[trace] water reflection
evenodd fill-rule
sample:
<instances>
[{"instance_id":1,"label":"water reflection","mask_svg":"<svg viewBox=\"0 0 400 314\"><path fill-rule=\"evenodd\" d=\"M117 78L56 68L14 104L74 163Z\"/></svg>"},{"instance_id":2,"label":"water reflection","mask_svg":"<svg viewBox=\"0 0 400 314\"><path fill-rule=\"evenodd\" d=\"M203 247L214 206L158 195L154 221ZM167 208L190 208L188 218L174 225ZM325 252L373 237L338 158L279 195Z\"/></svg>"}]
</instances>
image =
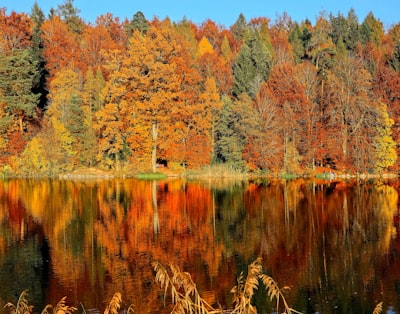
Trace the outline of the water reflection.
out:
<instances>
[{"instance_id":1,"label":"water reflection","mask_svg":"<svg viewBox=\"0 0 400 314\"><path fill-rule=\"evenodd\" d=\"M29 289L31 302L39 312L47 303L55 304L62 296L67 296L67 303L83 309L97 308L102 311L115 292L121 291L126 309L132 301L137 312L169 312L161 300L162 292L155 283L151 262L156 260L163 264L174 263L191 273L198 289L210 303L220 304L225 308L230 306L231 298L230 290L240 272L258 256L263 257L264 270L279 283L291 287L287 299L293 307L305 313L371 313L376 303L384 300L384 307L399 310L398 290L400 277L398 226L398 183L357 183L333 182L319 183L300 180L287 182L267 181L232 182L228 181L187 182L182 180L140 181L130 179L103 181L24 180L0 181L0 302L15 301L22 290ZM272 304L265 302L261 291L255 299L260 313L271 311Z\"/></svg>"}]
</instances>

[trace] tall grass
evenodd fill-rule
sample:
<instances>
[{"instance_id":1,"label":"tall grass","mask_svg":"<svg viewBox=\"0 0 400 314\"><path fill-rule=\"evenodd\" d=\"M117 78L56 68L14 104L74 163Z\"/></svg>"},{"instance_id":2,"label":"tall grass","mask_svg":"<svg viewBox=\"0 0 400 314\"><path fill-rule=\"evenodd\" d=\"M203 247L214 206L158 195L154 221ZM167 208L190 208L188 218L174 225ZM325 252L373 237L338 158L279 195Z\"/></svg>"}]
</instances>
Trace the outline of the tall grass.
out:
<instances>
[{"instance_id":1,"label":"tall grass","mask_svg":"<svg viewBox=\"0 0 400 314\"><path fill-rule=\"evenodd\" d=\"M197 289L196 285L188 272L184 272L176 265L170 264L168 268L157 262L153 262L152 265L155 272L155 279L164 291L164 295L163 302L166 307L168 294L170 296L170 300L173 307L171 313L172 314L256 314L257 310L253 303L253 298L261 283L265 286L266 294L266 298L275 303L275 309L276 313L290 314L301 313L289 306L284 296L284 291L288 290L288 287L279 288L277 282L271 277L263 273L261 258L258 258L248 266L247 276L242 272L237 279L237 284L232 288L231 292L233 295L232 308L224 311L220 306L216 307L206 302L201 296ZM33 306L29 305L27 298L28 294L27 290L23 290L16 304L9 302L4 306L11 314L33 314ZM42 310L41 314L72 314L78 308L66 305L66 297L63 297L54 308L50 303ZM106 308L103 314L118 314L122 312L121 309L122 298L120 292L116 292ZM373 314L381 314L383 309L383 302L380 302L374 307ZM128 309L123 311L123 313L134 314L133 304L131 304Z\"/></svg>"},{"instance_id":2,"label":"tall grass","mask_svg":"<svg viewBox=\"0 0 400 314\"><path fill-rule=\"evenodd\" d=\"M235 167L231 165L223 164L216 164L214 165L206 166L198 170L191 170L186 173L187 177L192 177L196 178L200 177L215 178L244 178L248 177L248 173L240 168Z\"/></svg>"},{"instance_id":3,"label":"tall grass","mask_svg":"<svg viewBox=\"0 0 400 314\"><path fill-rule=\"evenodd\" d=\"M9 302L3 308L8 309L10 314L33 314L33 306L29 304L28 299L27 301L28 291L24 290L20 295L18 300L16 304ZM66 305L66 296L65 296L54 306L50 304L46 305L44 309L41 312L41 314L71 314L78 309L75 307ZM121 293L116 292L106 308L103 314L119 314L119 310L121 306L122 300ZM126 312L128 314L134 314L133 304L131 304Z\"/></svg>"},{"instance_id":4,"label":"tall grass","mask_svg":"<svg viewBox=\"0 0 400 314\"><path fill-rule=\"evenodd\" d=\"M75 310L76 312L77 308L69 306L65 304L66 299L65 295L57 304L54 308L51 304L46 305L46 307L42 310L41 314L72 314Z\"/></svg>"},{"instance_id":5,"label":"tall grass","mask_svg":"<svg viewBox=\"0 0 400 314\"><path fill-rule=\"evenodd\" d=\"M256 290L258 290L260 282L263 283L266 289L267 297L270 301L276 301L276 309L279 313L301 313L290 307L287 302L283 294L283 291L288 289L288 286L281 289L279 287L273 278L263 273L262 266L262 258L258 258L248 266L248 272L246 278L242 272L237 280L237 285L233 287L231 291L233 294L233 303L234 307L233 312L241 314L250 313L257 313L255 306L251 303ZM278 311L283 307L283 312Z\"/></svg>"},{"instance_id":6,"label":"tall grass","mask_svg":"<svg viewBox=\"0 0 400 314\"><path fill-rule=\"evenodd\" d=\"M237 284L232 288L233 298L233 308L225 311L220 308L215 308L204 300L200 295L196 288L195 284L192 280L189 273L180 271L177 266L172 264L169 266L170 272L163 266L160 263L154 262L153 266L156 273L156 279L164 290L164 304L169 290L173 307L171 313L197 313L201 314L214 313L256 314L257 310L252 301L254 295L259 286L260 282L264 284L267 292L267 296L271 301L276 300L276 309L279 310L282 306L284 311L279 313L300 313L289 306L281 290L272 278L263 273L262 269L261 258L257 258L254 262L249 265L246 278L242 272L237 280Z\"/></svg>"},{"instance_id":7,"label":"tall grass","mask_svg":"<svg viewBox=\"0 0 400 314\"><path fill-rule=\"evenodd\" d=\"M20 295L18 300L16 304L9 302L3 307L9 310L11 314L29 314L33 313L33 306L29 304L28 299L27 301L28 291L24 290ZM41 314L71 314L78 309L75 307L69 306L65 304L66 298L67 297L63 297L57 304L54 308L51 304L46 305L44 309L42 310Z\"/></svg>"},{"instance_id":8,"label":"tall grass","mask_svg":"<svg viewBox=\"0 0 400 314\"><path fill-rule=\"evenodd\" d=\"M171 313L196 313L203 314L222 313L221 309L215 309L202 298L197 290L196 285L193 281L190 274L187 272L182 272L179 267L173 264L169 265L170 272L162 265L157 262L153 262L152 265L156 273L155 281L159 282L164 291L164 306L165 304L168 290L170 290L171 297L171 301L174 306Z\"/></svg>"}]
</instances>

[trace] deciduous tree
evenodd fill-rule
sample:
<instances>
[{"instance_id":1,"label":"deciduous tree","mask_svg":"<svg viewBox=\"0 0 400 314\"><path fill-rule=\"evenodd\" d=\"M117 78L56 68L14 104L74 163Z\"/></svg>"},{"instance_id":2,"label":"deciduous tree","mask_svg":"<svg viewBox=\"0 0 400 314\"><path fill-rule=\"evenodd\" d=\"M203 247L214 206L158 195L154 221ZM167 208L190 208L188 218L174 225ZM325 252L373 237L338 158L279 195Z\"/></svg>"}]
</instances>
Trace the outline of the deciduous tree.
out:
<instances>
[{"instance_id":1,"label":"deciduous tree","mask_svg":"<svg viewBox=\"0 0 400 314\"><path fill-rule=\"evenodd\" d=\"M377 109L378 114L377 125L377 134L374 139L373 143L375 150L374 155L374 159L375 169L380 173L385 170L394 165L397 159L396 143L393 139L391 129L394 124L394 120L390 118L388 113L386 104L380 103Z\"/></svg>"},{"instance_id":2,"label":"deciduous tree","mask_svg":"<svg viewBox=\"0 0 400 314\"><path fill-rule=\"evenodd\" d=\"M363 131L367 131L366 127L375 124L374 121L375 110L370 93L371 89L371 77L368 71L364 69L360 59L353 57L345 57L339 58L329 78L330 100L326 113L329 117L329 121L331 128L331 132L338 131L334 137L340 141L336 144L341 148L341 158L340 163L344 168L347 165L354 165L355 160L361 160L354 155L368 144L368 137L364 137L364 141L360 141L362 137L368 135ZM366 166L367 160L363 159L362 163ZM337 151L337 145L336 148L331 147Z\"/></svg>"},{"instance_id":3,"label":"deciduous tree","mask_svg":"<svg viewBox=\"0 0 400 314\"><path fill-rule=\"evenodd\" d=\"M79 46L79 41L76 34L72 33L68 28L67 24L57 16L45 21L42 26L43 35L43 56L46 62L46 67L50 76L50 81L59 70L68 68L77 70L81 70L86 67L81 61L82 55Z\"/></svg>"},{"instance_id":4,"label":"deciduous tree","mask_svg":"<svg viewBox=\"0 0 400 314\"><path fill-rule=\"evenodd\" d=\"M25 49L32 46L31 37L31 31L32 23L30 18L25 14L13 12L9 15L6 14L5 8L0 8L0 51L3 54L11 52L15 50Z\"/></svg>"},{"instance_id":5,"label":"deciduous tree","mask_svg":"<svg viewBox=\"0 0 400 314\"><path fill-rule=\"evenodd\" d=\"M136 113L132 121L131 125L136 131L140 132L143 138L151 137L151 169L156 172L157 152L160 148L161 143L168 141L168 137L174 136L166 132L172 118L171 114L172 110L179 112L179 106L183 103L180 96L181 90L181 79L177 74L177 65L175 59L180 57L180 47L170 25L168 20L152 26L145 35L136 30L129 41L128 56L124 65L128 74L129 80L129 88L126 99L134 109ZM136 140L130 139L130 144L133 145Z\"/></svg>"}]
</instances>

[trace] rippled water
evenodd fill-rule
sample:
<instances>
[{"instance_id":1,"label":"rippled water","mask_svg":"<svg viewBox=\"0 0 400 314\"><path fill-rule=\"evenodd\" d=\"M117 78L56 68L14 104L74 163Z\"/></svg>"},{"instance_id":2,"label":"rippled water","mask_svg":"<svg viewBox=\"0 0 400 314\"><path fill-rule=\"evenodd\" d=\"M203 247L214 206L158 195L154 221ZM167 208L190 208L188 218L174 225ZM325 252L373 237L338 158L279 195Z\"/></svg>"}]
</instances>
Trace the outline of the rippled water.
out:
<instances>
[{"instance_id":1,"label":"rippled water","mask_svg":"<svg viewBox=\"0 0 400 314\"><path fill-rule=\"evenodd\" d=\"M122 309L127 309L133 302L136 313L170 313L169 300L164 307L163 292L154 279L153 261L158 261L167 267L171 263L190 273L200 293L209 303L227 308L231 307L232 296L230 292L242 270L246 273L248 265L258 257L262 257L263 272L273 277L281 287L291 287L284 295L292 307L304 313L372 313L376 304L382 301L385 310L399 311L400 273L400 243L398 235L398 182L316 182L300 180L290 181L245 181L215 180L191 182L177 179L161 181L115 180L102 181L16 180L0 181L0 306L9 301L15 303L23 290L29 289L28 300L39 313L47 303L56 304L63 296L67 296L67 304L76 306L79 312L93 310L103 312L115 292L121 292L123 301ZM253 299L260 313L270 313L274 304L266 300L265 290L262 286Z\"/></svg>"}]
</instances>

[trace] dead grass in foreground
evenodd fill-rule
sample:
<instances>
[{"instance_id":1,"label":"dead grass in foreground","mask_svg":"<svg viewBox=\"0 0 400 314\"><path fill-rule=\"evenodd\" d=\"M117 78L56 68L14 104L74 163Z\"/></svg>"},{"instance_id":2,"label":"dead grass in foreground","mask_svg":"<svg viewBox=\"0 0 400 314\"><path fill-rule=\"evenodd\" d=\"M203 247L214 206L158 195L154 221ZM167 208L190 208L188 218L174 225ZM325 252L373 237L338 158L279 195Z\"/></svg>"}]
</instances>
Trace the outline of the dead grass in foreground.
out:
<instances>
[{"instance_id":1,"label":"dead grass in foreground","mask_svg":"<svg viewBox=\"0 0 400 314\"><path fill-rule=\"evenodd\" d=\"M224 310L220 307L214 307L205 301L200 295L191 277L190 273L181 271L177 265L170 264L168 268L157 262L152 263L155 273L155 279L164 291L164 306L169 294L171 298L172 308L171 313L174 314L241 314L257 314L257 309L252 303L252 299L261 282L266 287L266 296L271 302L275 302L275 308L277 313L288 314L301 313L288 305L283 293L288 287L279 288L278 285L273 278L263 273L261 262L262 258L258 258L248 266L248 271L246 277L242 272L238 278L237 283L232 289L233 298L232 309ZM3 307L11 314L33 314L33 306L29 305L27 298L28 293L25 289L21 294L16 304L9 302ZM48 303L40 314L71 314L78 309L75 307L66 305L66 297L64 297L54 306ZM103 314L118 314L122 312L120 308L122 301L122 297L120 292L116 292L106 308ZM379 302L375 307L373 314L378 314L382 313L383 302ZM128 309L123 311L123 313L134 314L134 306L132 303Z\"/></svg>"}]
</instances>

